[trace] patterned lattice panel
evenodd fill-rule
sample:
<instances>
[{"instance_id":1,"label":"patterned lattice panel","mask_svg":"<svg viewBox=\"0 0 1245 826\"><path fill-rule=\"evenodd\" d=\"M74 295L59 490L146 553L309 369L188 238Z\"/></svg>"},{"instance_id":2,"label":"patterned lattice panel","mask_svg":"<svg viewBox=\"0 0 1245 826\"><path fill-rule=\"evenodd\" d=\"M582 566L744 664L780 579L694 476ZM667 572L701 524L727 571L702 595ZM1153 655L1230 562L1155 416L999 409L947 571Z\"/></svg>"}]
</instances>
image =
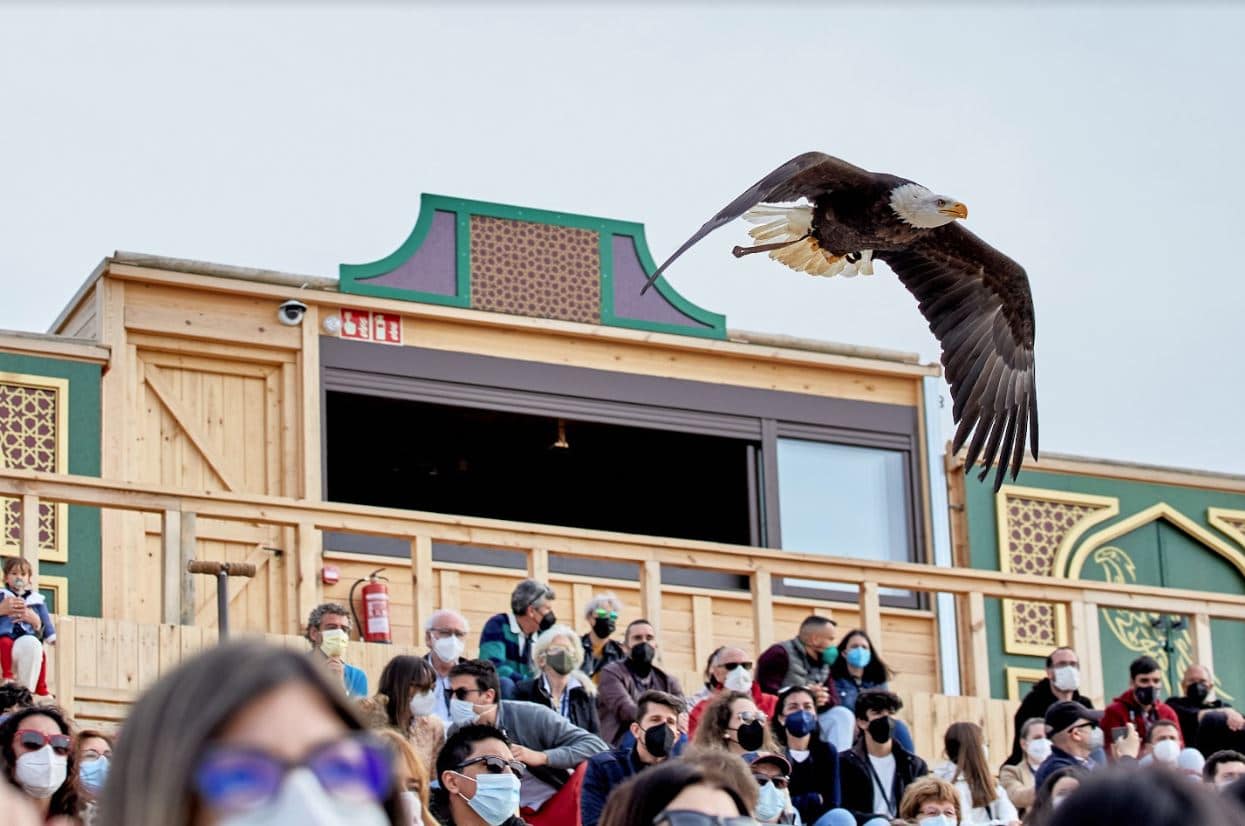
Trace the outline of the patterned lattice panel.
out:
<instances>
[{"instance_id":1,"label":"patterned lattice panel","mask_svg":"<svg viewBox=\"0 0 1245 826\"><path fill-rule=\"evenodd\" d=\"M14 377L2 377L0 381L0 466L45 472L56 472L62 469L64 442L62 404L65 391L59 382L47 386L21 381ZM21 509L19 500L0 497L0 548L13 552L20 548L21 534ZM39 545L42 551L55 552L58 547L58 532L62 509L52 504L41 504L39 510Z\"/></svg>"},{"instance_id":2,"label":"patterned lattice panel","mask_svg":"<svg viewBox=\"0 0 1245 826\"><path fill-rule=\"evenodd\" d=\"M600 323L601 291L600 266L600 243L598 233L590 230L473 215L470 222L472 291L471 306L477 309L503 313L588 323Z\"/></svg>"}]
</instances>

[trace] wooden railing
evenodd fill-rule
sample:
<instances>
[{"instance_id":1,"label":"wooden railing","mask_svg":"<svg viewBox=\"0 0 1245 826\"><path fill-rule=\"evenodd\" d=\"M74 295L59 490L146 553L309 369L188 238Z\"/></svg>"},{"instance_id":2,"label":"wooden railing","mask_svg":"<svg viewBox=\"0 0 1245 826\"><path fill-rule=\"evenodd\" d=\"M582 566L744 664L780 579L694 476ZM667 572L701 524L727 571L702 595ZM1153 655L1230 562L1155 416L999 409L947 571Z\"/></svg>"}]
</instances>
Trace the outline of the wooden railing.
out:
<instances>
[{"instance_id":1,"label":"wooden railing","mask_svg":"<svg viewBox=\"0 0 1245 826\"><path fill-rule=\"evenodd\" d=\"M859 585L859 623L876 638L884 636L881 588L953 594L968 625L960 628L966 693L988 696L989 676L985 599L992 597L1050 602L1065 610L1072 644L1079 650L1084 682L1092 695L1103 696L1098 629L1100 608L1150 611L1190 616L1196 661L1212 663L1210 623L1213 618L1245 620L1245 597L1209 592L1079 581L910 563L877 562L714 543L628 535L477 518L232 493L179 491L87 477L0 470L0 495L21 499L23 556L37 562L35 538L39 502L50 501L161 515L164 576L164 621L173 625L186 615L185 561L193 553L196 518L290 528L294 546L283 549L294 617L304 617L321 598L322 531L333 531L396 538L409 542L410 628L419 629L442 600L435 583L433 560L433 541L523 552L530 576L549 578L549 555L611 563L630 562L639 568L639 610L657 624L662 616L662 570L665 565L734 574L749 579L752 642L757 652L775 641L775 578L784 577Z\"/></svg>"},{"instance_id":2,"label":"wooden railing","mask_svg":"<svg viewBox=\"0 0 1245 826\"><path fill-rule=\"evenodd\" d=\"M216 628L149 624L71 616L57 616L58 642L48 648L49 687L59 703L71 713L79 727L112 729L121 725L139 694L187 658L217 642ZM936 760L941 752L943 733L952 722L973 721L981 725L996 751L1010 748L1015 702L968 697L949 697L928 692L900 691L906 705L900 716L909 724L920 755ZM365 671L374 692L383 666L395 655L422 653L402 646L351 643L344 659ZM300 636L268 634L261 637L276 645L299 651L310 650L307 641Z\"/></svg>"}]
</instances>

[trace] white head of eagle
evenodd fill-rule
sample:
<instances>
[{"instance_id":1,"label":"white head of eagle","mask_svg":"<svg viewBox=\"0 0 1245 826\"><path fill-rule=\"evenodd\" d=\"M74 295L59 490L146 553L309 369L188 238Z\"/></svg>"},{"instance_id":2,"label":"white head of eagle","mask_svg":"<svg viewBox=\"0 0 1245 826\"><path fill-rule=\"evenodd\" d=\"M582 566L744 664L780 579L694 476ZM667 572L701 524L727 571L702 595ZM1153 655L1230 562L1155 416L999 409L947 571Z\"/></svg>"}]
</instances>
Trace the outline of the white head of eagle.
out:
<instances>
[{"instance_id":1,"label":"white head of eagle","mask_svg":"<svg viewBox=\"0 0 1245 826\"><path fill-rule=\"evenodd\" d=\"M932 229L967 217L967 207L956 199L934 193L925 187L915 183L906 183L895 188L890 195L890 206L902 221L912 226L925 229Z\"/></svg>"}]
</instances>

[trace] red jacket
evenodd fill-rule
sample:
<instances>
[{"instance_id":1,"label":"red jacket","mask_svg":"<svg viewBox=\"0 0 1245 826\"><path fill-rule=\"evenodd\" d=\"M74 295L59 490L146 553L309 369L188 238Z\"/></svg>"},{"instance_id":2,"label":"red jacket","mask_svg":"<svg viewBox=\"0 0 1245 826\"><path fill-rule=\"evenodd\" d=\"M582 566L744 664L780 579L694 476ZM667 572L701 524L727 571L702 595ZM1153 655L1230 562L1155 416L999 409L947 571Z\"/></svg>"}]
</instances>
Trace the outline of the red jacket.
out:
<instances>
[{"instance_id":1,"label":"red jacket","mask_svg":"<svg viewBox=\"0 0 1245 826\"><path fill-rule=\"evenodd\" d=\"M777 696L763 693L758 683L754 680L751 689L752 697L759 710L772 720L776 712ZM687 732L689 739L694 736L700 718L708 704L722 689L717 687L712 695L698 702L690 711Z\"/></svg>"},{"instance_id":2,"label":"red jacket","mask_svg":"<svg viewBox=\"0 0 1245 826\"><path fill-rule=\"evenodd\" d=\"M1149 727L1158 719L1168 720L1176 724L1177 736L1183 749L1183 739L1179 726L1179 719L1172 708L1160 700L1156 700L1152 708L1147 712L1136 702L1131 689L1116 698L1105 710L1100 726L1104 734L1104 739L1108 746L1107 753L1114 757L1113 751L1110 747L1112 738L1111 733L1113 728L1122 727L1132 722L1144 744Z\"/></svg>"}]
</instances>

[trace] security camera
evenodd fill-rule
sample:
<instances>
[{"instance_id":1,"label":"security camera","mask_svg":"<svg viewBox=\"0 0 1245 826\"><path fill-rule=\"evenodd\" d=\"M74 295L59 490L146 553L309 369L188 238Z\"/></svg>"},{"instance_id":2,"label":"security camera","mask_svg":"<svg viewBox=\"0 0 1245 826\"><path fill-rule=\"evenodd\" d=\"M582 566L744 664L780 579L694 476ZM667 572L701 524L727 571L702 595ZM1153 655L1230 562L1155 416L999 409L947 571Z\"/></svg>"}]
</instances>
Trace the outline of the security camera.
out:
<instances>
[{"instance_id":1,"label":"security camera","mask_svg":"<svg viewBox=\"0 0 1245 826\"><path fill-rule=\"evenodd\" d=\"M290 326L297 326L302 323L308 307L300 301L291 299L286 301L281 304L278 310L278 319L283 325Z\"/></svg>"}]
</instances>

